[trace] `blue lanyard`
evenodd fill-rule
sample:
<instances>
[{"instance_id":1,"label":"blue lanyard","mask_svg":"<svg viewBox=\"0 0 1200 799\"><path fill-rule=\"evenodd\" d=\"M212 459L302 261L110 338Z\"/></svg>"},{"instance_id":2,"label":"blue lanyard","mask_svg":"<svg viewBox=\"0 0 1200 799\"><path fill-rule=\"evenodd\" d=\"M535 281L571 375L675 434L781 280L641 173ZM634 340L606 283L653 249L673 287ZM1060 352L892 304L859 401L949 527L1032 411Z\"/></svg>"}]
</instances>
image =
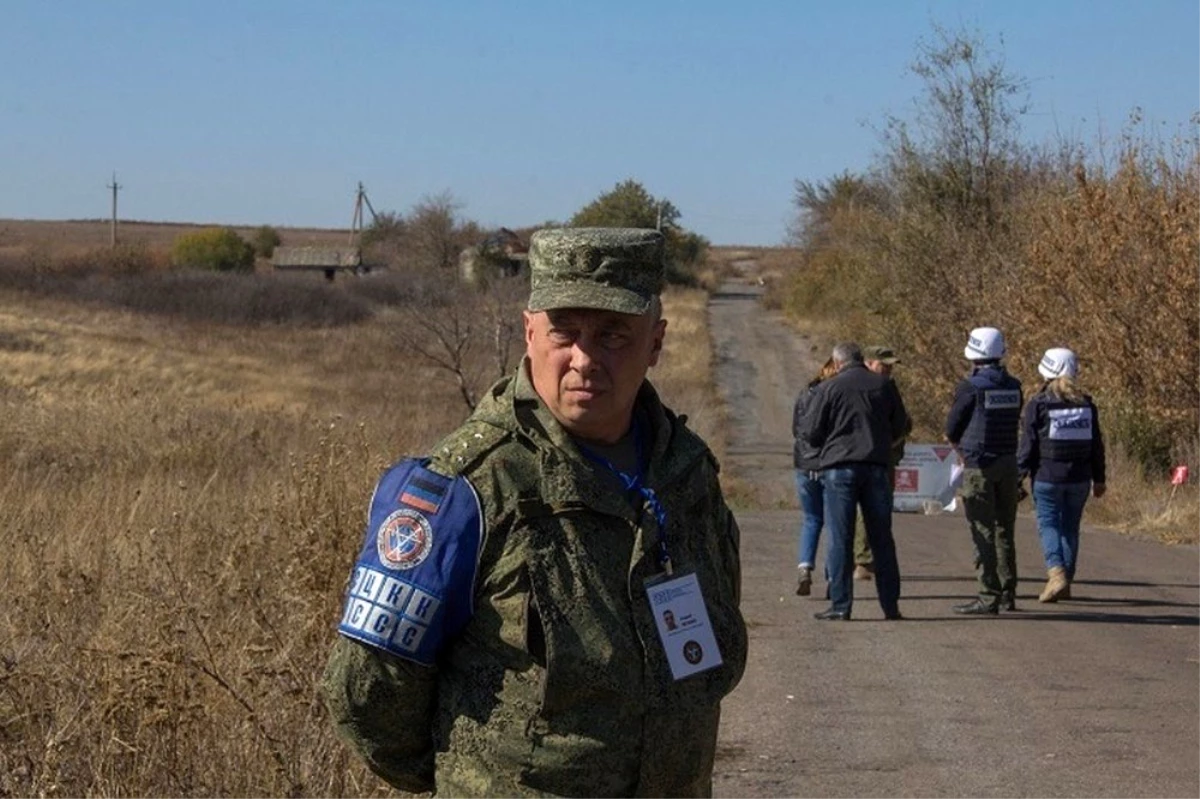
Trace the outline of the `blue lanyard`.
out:
<instances>
[{"instance_id":1,"label":"blue lanyard","mask_svg":"<svg viewBox=\"0 0 1200 799\"><path fill-rule=\"evenodd\" d=\"M653 490L643 484L644 475L643 456L643 431L640 420L635 420L633 427L637 472L632 474L619 469L611 461L581 444L578 446L584 455L593 461L600 464L617 476L627 491L637 493L642 498L653 514L658 525L657 546L657 561L660 568L669 576L673 571L666 537L667 523L666 510Z\"/></svg>"}]
</instances>

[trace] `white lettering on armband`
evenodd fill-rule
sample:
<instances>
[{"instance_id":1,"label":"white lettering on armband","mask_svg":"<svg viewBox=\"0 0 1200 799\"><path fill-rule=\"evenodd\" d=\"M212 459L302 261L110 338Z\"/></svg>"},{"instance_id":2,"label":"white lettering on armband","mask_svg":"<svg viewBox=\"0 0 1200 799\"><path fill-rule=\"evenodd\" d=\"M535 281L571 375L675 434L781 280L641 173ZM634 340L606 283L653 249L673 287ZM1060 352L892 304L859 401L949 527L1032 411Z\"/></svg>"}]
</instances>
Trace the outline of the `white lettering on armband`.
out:
<instances>
[{"instance_id":1,"label":"white lettering on armband","mask_svg":"<svg viewBox=\"0 0 1200 799\"><path fill-rule=\"evenodd\" d=\"M397 653L415 653L441 607L441 601L419 588L385 573L361 565L356 568L339 629L350 636Z\"/></svg>"}]
</instances>

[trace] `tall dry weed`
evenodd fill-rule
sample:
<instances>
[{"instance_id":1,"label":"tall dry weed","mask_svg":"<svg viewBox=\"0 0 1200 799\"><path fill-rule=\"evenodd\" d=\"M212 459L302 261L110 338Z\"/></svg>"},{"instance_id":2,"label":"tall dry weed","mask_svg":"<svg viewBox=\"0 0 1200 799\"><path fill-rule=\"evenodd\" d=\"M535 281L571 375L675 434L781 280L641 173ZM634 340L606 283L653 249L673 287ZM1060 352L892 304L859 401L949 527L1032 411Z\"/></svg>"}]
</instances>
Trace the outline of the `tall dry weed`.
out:
<instances>
[{"instance_id":1,"label":"tall dry weed","mask_svg":"<svg viewBox=\"0 0 1200 799\"><path fill-rule=\"evenodd\" d=\"M0 567L0 795L365 795L386 789L336 742L315 689L336 623L344 581L361 540L365 507L375 480L389 460L427 448L466 414L449 388L421 366L407 363L386 320L335 330L276 328L230 333L230 328L93 310L25 295L0 296L0 361L4 362L6 414L0 418L0 450L8 467L0 489L0 529L6 554Z\"/></svg>"}]
</instances>

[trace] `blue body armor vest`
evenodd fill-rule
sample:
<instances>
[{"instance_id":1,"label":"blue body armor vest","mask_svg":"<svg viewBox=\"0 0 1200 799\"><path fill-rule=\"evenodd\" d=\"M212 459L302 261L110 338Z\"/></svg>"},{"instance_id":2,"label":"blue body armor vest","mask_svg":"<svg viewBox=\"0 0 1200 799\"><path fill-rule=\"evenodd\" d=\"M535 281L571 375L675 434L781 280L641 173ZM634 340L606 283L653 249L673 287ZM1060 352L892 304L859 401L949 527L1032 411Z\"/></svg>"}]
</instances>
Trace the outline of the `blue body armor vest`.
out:
<instances>
[{"instance_id":1,"label":"blue body armor vest","mask_svg":"<svg viewBox=\"0 0 1200 799\"><path fill-rule=\"evenodd\" d=\"M1075 404L1044 395L1038 399L1043 405L1043 415L1038 434L1040 453L1042 460L1062 461L1088 461L1092 458L1095 418L1091 403Z\"/></svg>"},{"instance_id":2,"label":"blue body armor vest","mask_svg":"<svg viewBox=\"0 0 1200 799\"><path fill-rule=\"evenodd\" d=\"M1020 382L1000 367L988 366L977 369L968 379L975 391L976 400L972 416L958 445L966 465L985 468L1001 456L1013 455L1017 452L1022 398Z\"/></svg>"}]
</instances>

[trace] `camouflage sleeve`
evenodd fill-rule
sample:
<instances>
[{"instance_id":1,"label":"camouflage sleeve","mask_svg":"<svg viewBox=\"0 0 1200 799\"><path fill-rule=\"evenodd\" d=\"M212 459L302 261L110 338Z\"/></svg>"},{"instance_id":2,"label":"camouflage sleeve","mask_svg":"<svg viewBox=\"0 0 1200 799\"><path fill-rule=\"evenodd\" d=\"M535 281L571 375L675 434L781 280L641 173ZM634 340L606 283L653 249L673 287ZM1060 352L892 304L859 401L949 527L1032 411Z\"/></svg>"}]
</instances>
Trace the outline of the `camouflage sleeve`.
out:
<instances>
[{"instance_id":1,"label":"camouflage sleeve","mask_svg":"<svg viewBox=\"0 0 1200 799\"><path fill-rule=\"evenodd\" d=\"M733 587L733 598L734 604L740 607L741 593L740 539L740 528L732 511L726 505L725 510L728 517L728 534L726 538L729 549L726 559L726 568L728 569Z\"/></svg>"},{"instance_id":2,"label":"camouflage sleeve","mask_svg":"<svg viewBox=\"0 0 1200 799\"><path fill-rule=\"evenodd\" d=\"M741 613L742 579L740 553L740 528L733 513L725 502L720 487L716 484L715 489L719 499L719 507L725 516L724 535L719 536L718 552L731 614L719 639L723 655L730 668L731 682L728 688L729 692L739 683L744 673L748 652L748 637L746 625Z\"/></svg>"},{"instance_id":3,"label":"camouflage sleeve","mask_svg":"<svg viewBox=\"0 0 1200 799\"><path fill-rule=\"evenodd\" d=\"M900 392L894 381L887 382L893 398L893 417L891 421L891 430L893 442L898 440L902 441L912 432L912 421Z\"/></svg>"},{"instance_id":4,"label":"camouflage sleeve","mask_svg":"<svg viewBox=\"0 0 1200 799\"><path fill-rule=\"evenodd\" d=\"M436 669L411 662L338 635L324 675L322 687L326 703L338 733L366 762L373 772L395 787L408 792L421 793L434 790L434 754L431 733L437 681Z\"/></svg>"}]
</instances>

